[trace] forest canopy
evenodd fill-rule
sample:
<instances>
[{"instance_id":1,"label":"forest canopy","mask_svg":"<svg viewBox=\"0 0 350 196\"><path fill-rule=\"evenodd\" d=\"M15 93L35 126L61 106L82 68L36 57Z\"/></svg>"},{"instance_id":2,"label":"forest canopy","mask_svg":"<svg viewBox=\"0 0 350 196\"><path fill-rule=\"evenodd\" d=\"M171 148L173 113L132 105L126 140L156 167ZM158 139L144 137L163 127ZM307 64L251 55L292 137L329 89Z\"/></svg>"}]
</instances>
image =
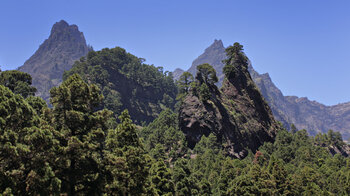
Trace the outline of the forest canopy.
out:
<instances>
[{"instance_id":1,"label":"forest canopy","mask_svg":"<svg viewBox=\"0 0 350 196\"><path fill-rule=\"evenodd\" d=\"M90 53L75 64L72 70L65 73L64 80L60 85L50 90L50 103L52 107L48 107L44 100L34 96L35 88L31 86L31 76L17 71L0 72L0 195L7 195L350 195L350 160L342 150L350 147L342 139L340 133L330 130L325 134L318 133L315 137L309 136L306 130L287 131L281 125L273 142L265 142L256 150L248 150L247 156L238 159L228 155L225 151L224 141L220 140L214 132L200 137L193 147L189 147L185 132L180 129L178 107L184 100L185 96L196 88L201 100L208 105L213 103L213 92L207 93L207 89L217 81L215 70L208 64L200 65L196 77L186 72L181 76L179 81L175 84L171 73L164 72L162 68L144 64L143 60L128 53L123 48L112 48ZM227 51L233 53L231 61L243 65L246 59L241 59L242 47L236 44ZM226 66L226 76L233 77L237 73L234 66ZM241 117L242 113L233 115Z\"/></svg>"}]
</instances>

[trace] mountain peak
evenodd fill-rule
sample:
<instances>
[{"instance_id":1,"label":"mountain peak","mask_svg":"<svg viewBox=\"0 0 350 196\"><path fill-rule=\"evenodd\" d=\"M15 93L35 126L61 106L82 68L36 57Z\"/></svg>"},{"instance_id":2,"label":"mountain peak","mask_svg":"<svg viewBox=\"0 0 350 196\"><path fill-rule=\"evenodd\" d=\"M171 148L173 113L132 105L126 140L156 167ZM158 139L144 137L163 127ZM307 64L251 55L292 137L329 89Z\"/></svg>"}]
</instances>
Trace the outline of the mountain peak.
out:
<instances>
[{"instance_id":1,"label":"mountain peak","mask_svg":"<svg viewBox=\"0 0 350 196\"><path fill-rule=\"evenodd\" d=\"M64 34L64 32L68 32L68 33L73 35L76 36L81 37L82 35L82 34L79 30L77 25L74 24L70 25L66 22L66 21L62 20L58 22L57 22L53 25L51 31L51 35L49 36L60 35Z\"/></svg>"},{"instance_id":2,"label":"mountain peak","mask_svg":"<svg viewBox=\"0 0 350 196\"><path fill-rule=\"evenodd\" d=\"M31 74L33 79L33 84L38 90L37 95L47 100L49 99L49 89L59 84L62 80L62 75L64 71L70 69L75 61L89 52L89 48L86 43L83 33L79 31L77 25L69 25L66 21L62 20L53 24L49 38L44 41L34 55L29 58L24 64L24 65L18 68L21 71Z\"/></svg>"},{"instance_id":3,"label":"mountain peak","mask_svg":"<svg viewBox=\"0 0 350 196\"><path fill-rule=\"evenodd\" d=\"M51 30L51 34L55 32L63 31L65 29L69 27L69 25L66 21L62 20L60 21L55 23L52 28Z\"/></svg>"},{"instance_id":4,"label":"mountain peak","mask_svg":"<svg viewBox=\"0 0 350 196\"><path fill-rule=\"evenodd\" d=\"M223 44L222 40L219 40L215 39L213 43L213 44L210 45L205 51L209 50L218 49L225 50L225 48Z\"/></svg>"}]
</instances>

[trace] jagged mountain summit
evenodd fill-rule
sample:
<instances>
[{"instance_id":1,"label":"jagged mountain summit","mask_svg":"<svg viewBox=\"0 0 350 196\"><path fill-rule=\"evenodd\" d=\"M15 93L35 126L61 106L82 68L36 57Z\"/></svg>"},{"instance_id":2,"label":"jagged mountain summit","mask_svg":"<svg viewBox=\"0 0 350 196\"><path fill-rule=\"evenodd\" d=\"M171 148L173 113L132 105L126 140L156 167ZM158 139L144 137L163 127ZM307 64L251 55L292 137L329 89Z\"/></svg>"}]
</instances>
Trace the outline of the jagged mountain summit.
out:
<instances>
[{"instance_id":1,"label":"jagged mountain summit","mask_svg":"<svg viewBox=\"0 0 350 196\"><path fill-rule=\"evenodd\" d=\"M17 70L28 73L33 77L33 84L37 89L37 95L48 101L50 95L49 91L52 87L56 86L62 82L62 78L63 72L70 69L76 60L87 54L92 48L87 45L83 33L80 32L77 25L69 25L66 21L62 20L53 25L49 38L44 41L36 52L21 66Z\"/></svg>"},{"instance_id":2,"label":"jagged mountain summit","mask_svg":"<svg viewBox=\"0 0 350 196\"><path fill-rule=\"evenodd\" d=\"M207 80L201 80L200 73L206 73L210 72L210 66L206 64L198 66L195 85L185 97L179 111L179 124L180 128L185 134L190 147L195 145L200 139L202 135L208 136L210 133L214 133L219 140L223 144L226 153L230 156L238 158L243 158L248 155L248 150L254 152L265 142L273 142L279 126L275 120L269 107L253 81L248 71L248 64L242 51L238 50L229 55L230 57L226 65L232 68L229 74L225 70L222 89L218 89L214 82L204 82ZM238 47L240 46L237 42L233 47ZM208 89L208 93L204 93L204 89ZM243 57L243 60L238 59Z\"/></svg>"},{"instance_id":3,"label":"jagged mountain summit","mask_svg":"<svg viewBox=\"0 0 350 196\"><path fill-rule=\"evenodd\" d=\"M297 129L306 129L312 136L319 132L325 133L330 129L341 132L344 139L348 139L350 136L350 102L340 104L332 106L326 106L316 101L311 101L304 97L300 98L296 96L284 96L282 92L275 85L272 81L268 73L260 74L254 70L252 64L248 60L248 69L253 80L268 103L276 120L281 121L289 129L291 124L295 125ZM223 78L222 69L224 65L222 61L226 59L225 52L220 52L225 50L221 40L215 40L213 44L206 49L203 54L198 57L193 63L191 67L188 71L195 75L195 67L203 63L210 63L218 73L218 79ZM222 86L219 79L218 86Z\"/></svg>"}]
</instances>

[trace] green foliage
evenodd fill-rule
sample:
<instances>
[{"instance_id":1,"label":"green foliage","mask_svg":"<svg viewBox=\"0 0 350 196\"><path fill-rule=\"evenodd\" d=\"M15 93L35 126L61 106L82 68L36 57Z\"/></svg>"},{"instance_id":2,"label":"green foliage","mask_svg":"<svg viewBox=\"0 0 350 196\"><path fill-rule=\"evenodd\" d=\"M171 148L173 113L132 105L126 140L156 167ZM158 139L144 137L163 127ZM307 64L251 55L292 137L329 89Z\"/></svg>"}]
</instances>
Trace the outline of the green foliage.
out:
<instances>
[{"instance_id":1,"label":"green foliage","mask_svg":"<svg viewBox=\"0 0 350 196\"><path fill-rule=\"evenodd\" d=\"M148 158L144 151L141 143L137 135L136 128L131 120L127 110L125 110L119 117L121 122L115 130L110 130L108 133L106 142L107 166L107 193L117 193L121 195L129 194L132 195L140 195L146 192L149 166L148 165Z\"/></svg>"},{"instance_id":2,"label":"green foliage","mask_svg":"<svg viewBox=\"0 0 350 196\"><path fill-rule=\"evenodd\" d=\"M169 168L167 168L163 161L156 161L152 166L150 170L151 181L157 193L157 194L162 195L169 195L169 196L174 194L174 183L173 183L171 178L172 178L171 172Z\"/></svg>"},{"instance_id":3,"label":"green foliage","mask_svg":"<svg viewBox=\"0 0 350 196\"><path fill-rule=\"evenodd\" d=\"M9 194L10 192L15 195L23 195L27 194L34 195L46 195L59 192L61 182L57 177L52 167L54 163L53 161L56 155L55 148L58 142L55 138L56 133L53 128L45 124L39 117L35 111L20 95L14 94L6 87L0 85L0 193Z\"/></svg>"},{"instance_id":4,"label":"green foliage","mask_svg":"<svg viewBox=\"0 0 350 196\"><path fill-rule=\"evenodd\" d=\"M200 84L204 83L208 85L212 85L217 82L218 82L218 78L217 78L215 69L210 65L206 63L198 66L197 65L197 69L196 80L197 80L201 83Z\"/></svg>"},{"instance_id":5,"label":"green foliage","mask_svg":"<svg viewBox=\"0 0 350 196\"><path fill-rule=\"evenodd\" d=\"M334 132L333 130L329 130L327 133L327 135L326 139L328 143L328 145L332 145L340 147L340 146L344 145L344 144L341 134L338 132Z\"/></svg>"},{"instance_id":6,"label":"green foliage","mask_svg":"<svg viewBox=\"0 0 350 196\"><path fill-rule=\"evenodd\" d=\"M207 84L205 83L204 83L200 86L199 91L201 93L199 93L201 101L205 102L209 100L210 100L211 96L211 93L209 88Z\"/></svg>"},{"instance_id":7,"label":"green foliage","mask_svg":"<svg viewBox=\"0 0 350 196\"><path fill-rule=\"evenodd\" d=\"M96 52L92 51L84 58L74 64L71 70L64 73L64 80L74 74L79 74L85 82L96 84L101 90L105 98L103 102L103 107L112 111L118 115L125 109L128 109L134 120L139 124L143 121L150 122L161 112L163 105L169 108L174 108L174 102L177 92L177 88L173 80L171 72L164 72L162 67L156 67L152 65L143 64L144 59L139 58L127 52L121 48L118 47L110 49L106 48Z\"/></svg>"},{"instance_id":8,"label":"green foliage","mask_svg":"<svg viewBox=\"0 0 350 196\"><path fill-rule=\"evenodd\" d=\"M20 94L15 94L7 87L0 85L0 194L5 195L175 195L350 195L350 159L339 154L331 155L329 151L346 147L339 133L329 130L327 134L319 134L314 137L309 137L306 130L291 132L282 129L278 132L274 143L266 143L255 152L250 152L245 159L239 160L224 156L222 138L217 138L214 134L204 135L192 150L187 148L184 133L178 129L178 116L170 109L163 110L156 119L147 126L142 127L134 125L127 110L120 112L118 124L114 119L111 111L100 108L103 98L97 85L87 84L78 74L73 74L60 85L51 90L52 109L48 108L42 99L30 96L25 99ZM203 96L202 86L206 85L210 88L211 83L202 78L202 84L198 79L190 84L192 92L197 91ZM120 95L119 91L105 87L106 97ZM160 103L166 106L172 96L164 94ZM99 54L92 52L88 58L97 62L99 58L93 59ZM102 65L94 70L103 75ZM121 110L123 106L116 103L116 110ZM102 77L98 81L107 83ZM135 96L139 95L135 87Z\"/></svg>"},{"instance_id":9,"label":"green foliage","mask_svg":"<svg viewBox=\"0 0 350 196\"><path fill-rule=\"evenodd\" d=\"M71 195L80 194L96 194L101 191L102 187L103 179L101 175L101 164L104 156L102 152L102 148L104 144L105 133L107 129L106 123L111 116L111 112L106 110L94 111L102 101L102 95L99 94L98 86L86 84L78 75L72 75L58 87L51 88L51 102L53 106L52 113L52 121L56 130L60 132L59 140L60 144L59 149L60 153L57 158L56 166L59 171L57 175L62 179L62 191Z\"/></svg>"},{"instance_id":10,"label":"green foliage","mask_svg":"<svg viewBox=\"0 0 350 196\"><path fill-rule=\"evenodd\" d=\"M140 135L143 139L145 144L146 150L150 152L153 157L157 160L161 157L163 157L168 160L174 161L183 156L187 151L187 149L185 141L185 137L182 131L179 130L177 123L177 115L168 108L160 113L159 117L156 119L146 127L142 129Z\"/></svg>"},{"instance_id":11,"label":"green foliage","mask_svg":"<svg viewBox=\"0 0 350 196\"><path fill-rule=\"evenodd\" d=\"M178 87L179 89L179 93L184 93L184 94L188 93L188 92L190 88L190 84L193 82L194 78L192 74L188 72L184 72L180 77L178 81L177 82Z\"/></svg>"},{"instance_id":12,"label":"green foliage","mask_svg":"<svg viewBox=\"0 0 350 196\"><path fill-rule=\"evenodd\" d=\"M174 99L172 97L165 93L164 95L163 93L163 98L161 102L163 104L167 107L170 108L172 108L174 104Z\"/></svg>"},{"instance_id":13,"label":"green foliage","mask_svg":"<svg viewBox=\"0 0 350 196\"><path fill-rule=\"evenodd\" d=\"M294 124L291 124L291 131L293 134L297 132L298 131Z\"/></svg>"},{"instance_id":14,"label":"green foliage","mask_svg":"<svg viewBox=\"0 0 350 196\"><path fill-rule=\"evenodd\" d=\"M184 72L180 77L178 81L176 82L178 89L178 93L176 97L177 102L175 106L175 110L178 110L183 102L184 99L189 92L191 88L192 92L196 89L193 88L194 80L194 78L192 74L188 72Z\"/></svg>"},{"instance_id":15,"label":"green foliage","mask_svg":"<svg viewBox=\"0 0 350 196\"><path fill-rule=\"evenodd\" d=\"M228 59L224 60L225 65L223 69L223 73L225 74L226 78L230 78L229 79L236 77L237 67L247 67L248 63L248 60L243 51L243 46L236 42L233 46L230 46L226 49L226 53L228 57Z\"/></svg>"},{"instance_id":16,"label":"green foliage","mask_svg":"<svg viewBox=\"0 0 350 196\"><path fill-rule=\"evenodd\" d=\"M38 115L41 115L43 112L43 110L48 108L47 104L42 98L34 96L30 96L25 99L30 106L35 110Z\"/></svg>"},{"instance_id":17,"label":"green foliage","mask_svg":"<svg viewBox=\"0 0 350 196\"><path fill-rule=\"evenodd\" d=\"M232 62L233 61L232 65L238 64L247 66L248 64L247 60L248 60L243 51L243 46L241 45L237 42L236 42L231 46L227 47L226 51L228 58L229 59L225 60L226 64L231 64L228 62Z\"/></svg>"},{"instance_id":18,"label":"green foliage","mask_svg":"<svg viewBox=\"0 0 350 196\"><path fill-rule=\"evenodd\" d=\"M32 82L32 78L29 74L25 73L16 70L12 70L10 71L6 71L0 72L0 85L3 85L9 88L13 93L22 95L25 98L29 96L34 96L35 92L37 91L35 87L31 86Z\"/></svg>"},{"instance_id":19,"label":"green foliage","mask_svg":"<svg viewBox=\"0 0 350 196\"><path fill-rule=\"evenodd\" d=\"M188 166L188 161L185 159L179 159L175 164L173 172L173 180L175 183L175 190L176 194L175 195L183 196L188 195L194 195L198 194L198 192L197 179L191 176L191 171L189 167Z\"/></svg>"}]
</instances>

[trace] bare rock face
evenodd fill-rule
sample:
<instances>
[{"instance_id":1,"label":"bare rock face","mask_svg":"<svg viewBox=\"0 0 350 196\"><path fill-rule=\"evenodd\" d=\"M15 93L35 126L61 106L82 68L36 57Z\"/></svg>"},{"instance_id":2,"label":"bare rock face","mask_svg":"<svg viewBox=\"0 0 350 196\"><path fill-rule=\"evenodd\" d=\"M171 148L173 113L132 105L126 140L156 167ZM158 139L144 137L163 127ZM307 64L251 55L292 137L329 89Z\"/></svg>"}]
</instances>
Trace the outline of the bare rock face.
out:
<instances>
[{"instance_id":1,"label":"bare rock face","mask_svg":"<svg viewBox=\"0 0 350 196\"><path fill-rule=\"evenodd\" d=\"M37 95L40 96L47 101L49 98L49 91L52 87L56 86L62 82L62 76L64 71L70 69L76 60L87 54L92 49L87 46L83 33L79 31L77 25L70 25L62 20L53 25L49 38L44 41L34 55L29 58L18 70L24 72L28 73L32 76L33 84L38 90Z\"/></svg>"},{"instance_id":2,"label":"bare rock face","mask_svg":"<svg viewBox=\"0 0 350 196\"><path fill-rule=\"evenodd\" d=\"M193 88L185 98L179 112L179 124L180 128L185 134L190 148L194 147L197 142L199 142L202 135L208 135L213 132L224 146L225 152L230 156L238 158L244 158L248 153L248 149L254 152L265 142L273 142L280 125L275 120L269 107L265 101L251 78L247 67L241 66L236 67L235 77L224 79L223 86L220 90L214 85L209 85L210 93L210 99L203 102Z\"/></svg>"},{"instance_id":3,"label":"bare rock face","mask_svg":"<svg viewBox=\"0 0 350 196\"><path fill-rule=\"evenodd\" d=\"M341 147L336 146L332 145L327 147L328 150L332 155L339 154L345 157L349 157L350 155L350 145L344 144L346 145L344 145Z\"/></svg>"}]
</instances>

